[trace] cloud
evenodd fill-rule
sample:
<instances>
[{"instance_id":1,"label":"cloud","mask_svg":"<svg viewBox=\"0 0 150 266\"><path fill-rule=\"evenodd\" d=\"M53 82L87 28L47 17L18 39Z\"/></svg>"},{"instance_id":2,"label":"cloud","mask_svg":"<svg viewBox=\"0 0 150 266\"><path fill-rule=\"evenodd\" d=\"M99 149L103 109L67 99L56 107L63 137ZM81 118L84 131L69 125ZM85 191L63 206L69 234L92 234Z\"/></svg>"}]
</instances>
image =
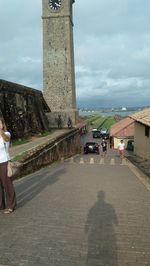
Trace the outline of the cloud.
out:
<instances>
[{"instance_id":1,"label":"cloud","mask_svg":"<svg viewBox=\"0 0 150 266\"><path fill-rule=\"evenodd\" d=\"M1 79L5 79L14 82L33 87L37 89L42 89L42 32L41 9L41 1L37 0L24 1L22 0L9 0L5 1L0 1L0 32L1 36L0 49L0 53Z\"/></svg>"},{"instance_id":2,"label":"cloud","mask_svg":"<svg viewBox=\"0 0 150 266\"><path fill-rule=\"evenodd\" d=\"M76 93L78 106L94 105L98 107L105 106L121 106L126 105L130 106L137 105L150 105L150 76L149 72L150 62L150 34L149 30L150 20L149 12L150 8L150 1L144 0L128 0L124 1L120 0L100 0L75 1L73 8L74 32L75 67L76 75ZM1 36L0 49L0 60L1 78L36 88L42 90L42 58L43 54L42 47L42 0L32 0L28 1L20 0L0 0L0 32Z\"/></svg>"},{"instance_id":3,"label":"cloud","mask_svg":"<svg viewBox=\"0 0 150 266\"><path fill-rule=\"evenodd\" d=\"M111 100L111 105L117 104L118 105L142 105L150 104L150 82L149 78L150 52L149 54L150 40L149 26L150 20L149 13L150 3L146 1L128 1L113 0L107 1L87 1L85 6L85 2L79 3L80 1L75 4L75 52L77 87L78 104L84 104L84 98L86 98L85 104L92 102L99 106L103 100L104 105L109 105ZM80 71L81 68L91 70L86 72L82 73ZM84 88L86 91L86 96L84 96ZM146 91L148 97L142 92ZM101 74L105 72L105 76Z\"/></svg>"}]
</instances>

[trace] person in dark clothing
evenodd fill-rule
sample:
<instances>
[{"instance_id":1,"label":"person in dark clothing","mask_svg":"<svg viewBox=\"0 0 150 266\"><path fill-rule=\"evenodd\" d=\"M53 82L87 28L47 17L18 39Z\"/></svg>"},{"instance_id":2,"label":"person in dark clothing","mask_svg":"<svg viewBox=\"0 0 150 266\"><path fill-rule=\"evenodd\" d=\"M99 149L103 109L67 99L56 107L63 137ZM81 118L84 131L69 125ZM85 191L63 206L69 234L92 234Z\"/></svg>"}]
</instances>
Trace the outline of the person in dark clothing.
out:
<instances>
[{"instance_id":1,"label":"person in dark clothing","mask_svg":"<svg viewBox=\"0 0 150 266\"><path fill-rule=\"evenodd\" d=\"M106 156L107 152L107 141L103 139L102 140L101 145L102 151L102 155L105 156Z\"/></svg>"},{"instance_id":2,"label":"person in dark clothing","mask_svg":"<svg viewBox=\"0 0 150 266\"><path fill-rule=\"evenodd\" d=\"M72 121L70 117L68 117L68 124L67 122L68 128L72 128Z\"/></svg>"}]
</instances>

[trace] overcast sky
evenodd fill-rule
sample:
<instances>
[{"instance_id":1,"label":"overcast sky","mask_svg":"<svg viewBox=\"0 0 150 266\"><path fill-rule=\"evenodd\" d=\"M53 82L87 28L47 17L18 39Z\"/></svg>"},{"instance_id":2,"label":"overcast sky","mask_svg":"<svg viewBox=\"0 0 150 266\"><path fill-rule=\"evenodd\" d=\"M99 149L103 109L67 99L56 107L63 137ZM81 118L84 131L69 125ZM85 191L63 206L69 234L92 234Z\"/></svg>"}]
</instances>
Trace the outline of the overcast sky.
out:
<instances>
[{"instance_id":1,"label":"overcast sky","mask_svg":"<svg viewBox=\"0 0 150 266\"><path fill-rule=\"evenodd\" d=\"M73 11L74 15L74 42L75 58L76 80L76 90L78 106L86 107L93 106L99 107L130 106L139 106L150 105L150 4L150 0L75 0ZM25 85L37 89L42 90L42 21L41 17L42 13L42 0L0 0L0 78Z\"/></svg>"}]
</instances>

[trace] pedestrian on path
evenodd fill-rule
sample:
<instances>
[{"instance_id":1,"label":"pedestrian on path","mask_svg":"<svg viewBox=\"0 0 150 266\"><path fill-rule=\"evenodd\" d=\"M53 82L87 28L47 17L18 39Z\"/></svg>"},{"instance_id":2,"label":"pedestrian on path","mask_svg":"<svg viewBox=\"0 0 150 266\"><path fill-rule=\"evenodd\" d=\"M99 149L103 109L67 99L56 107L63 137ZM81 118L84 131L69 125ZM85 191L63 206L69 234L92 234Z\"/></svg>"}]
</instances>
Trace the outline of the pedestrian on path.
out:
<instances>
[{"instance_id":1,"label":"pedestrian on path","mask_svg":"<svg viewBox=\"0 0 150 266\"><path fill-rule=\"evenodd\" d=\"M67 121L68 128L72 128L72 121L70 117L68 117L68 123Z\"/></svg>"},{"instance_id":2,"label":"pedestrian on path","mask_svg":"<svg viewBox=\"0 0 150 266\"><path fill-rule=\"evenodd\" d=\"M102 140L101 144L102 150L102 155L105 156L106 156L107 152L107 141L103 139Z\"/></svg>"},{"instance_id":3,"label":"pedestrian on path","mask_svg":"<svg viewBox=\"0 0 150 266\"><path fill-rule=\"evenodd\" d=\"M121 140L118 146L118 149L121 160L124 156L125 146L125 142L124 144L123 140Z\"/></svg>"},{"instance_id":4,"label":"pedestrian on path","mask_svg":"<svg viewBox=\"0 0 150 266\"><path fill-rule=\"evenodd\" d=\"M7 174L8 162L10 159L8 151L11 135L6 129L4 121L1 117L0 119L0 208L2 211L3 209L5 214L9 214L13 212L16 206L16 197L14 187L11 179Z\"/></svg>"},{"instance_id":5,"label":"pedestrian on path","mask_svg":"<svg viewBox=\"0 0 150 266\"><path fill-rule=\"evenodd\" d=\"M60 129L62 128L62 119L61 115L58 115L58 118L56 119L59 130Z\"/></svg>"}]
</instances>

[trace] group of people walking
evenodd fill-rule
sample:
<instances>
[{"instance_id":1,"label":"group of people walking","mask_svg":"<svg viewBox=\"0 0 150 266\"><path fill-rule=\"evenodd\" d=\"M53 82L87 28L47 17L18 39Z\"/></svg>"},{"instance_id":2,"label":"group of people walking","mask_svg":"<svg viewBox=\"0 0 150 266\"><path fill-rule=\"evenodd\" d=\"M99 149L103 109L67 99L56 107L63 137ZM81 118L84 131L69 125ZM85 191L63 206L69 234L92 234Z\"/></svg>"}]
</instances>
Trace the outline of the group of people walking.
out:
<instances>
[{"instance_id":1,"label":"group of people walking","mask_svg":"<svg viewBox=\"0 0 150 266\"><path fill-rule=\"evenodd\" d=\"M124 157L125 145L124 141L122 140L121 139L118 145L118 149L119 155L121 159ZM106 140L104 139L103 138L100 145L101 147L102 155L105 156L106 156L108 147L108 144Z\"/></svg>"}]
</instances>

